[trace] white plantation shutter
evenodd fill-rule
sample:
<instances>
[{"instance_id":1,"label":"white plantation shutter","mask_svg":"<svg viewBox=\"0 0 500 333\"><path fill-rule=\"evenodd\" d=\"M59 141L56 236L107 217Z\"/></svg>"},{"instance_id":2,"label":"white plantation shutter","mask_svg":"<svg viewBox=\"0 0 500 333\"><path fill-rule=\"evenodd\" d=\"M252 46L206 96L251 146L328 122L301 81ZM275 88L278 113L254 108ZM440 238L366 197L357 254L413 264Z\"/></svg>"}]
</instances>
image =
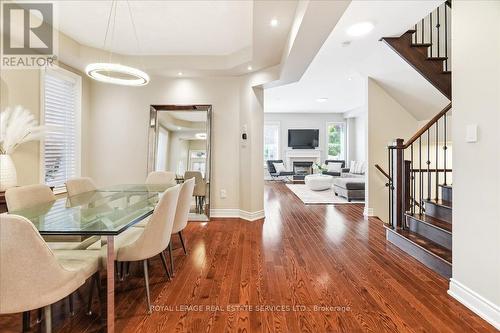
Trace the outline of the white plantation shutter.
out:
<instances>
[{"instance_id":1,"label":"white plantation shutter","mask_svg":"<svg viewBox=\"0 0 500 333\"><path fill-rule=\"evenodd\" d=\"M73 177L79 176L80 172L79 164L80 162L80 138L79 138L81 87L80 78L74 74L60 69L56 70L46 70L44 77L44 122L48 129L43 142L43 168L44 180L47 185L54 186L55 193L64 191L66 180Z\"/></svg>"}]
</instances>

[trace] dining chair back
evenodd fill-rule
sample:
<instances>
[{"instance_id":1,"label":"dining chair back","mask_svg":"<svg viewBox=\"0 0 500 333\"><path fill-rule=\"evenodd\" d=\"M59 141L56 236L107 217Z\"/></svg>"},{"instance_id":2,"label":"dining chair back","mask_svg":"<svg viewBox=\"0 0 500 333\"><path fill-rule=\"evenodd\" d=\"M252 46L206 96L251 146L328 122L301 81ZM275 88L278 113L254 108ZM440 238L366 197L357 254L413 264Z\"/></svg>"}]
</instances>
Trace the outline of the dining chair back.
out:
<instances>
[{"instance_id":1,"label":"dining chair back","mask_svg":"<svg viewBox=\"0 0 500 333\"><path fill-rule=\"evenodd\" d=\"M34 226L28 219L17 215L1 214L0 220L0 314L15 313L37 309L54 303L65 297L74 291L85 282L85 278L76 270L67 270L59 263L55 255L42 238Z\"/></svg>"},{"instance_id":2,"label":"dining chair back","mask_svg":"<svg viewBox=\"0 0 500 333\"><path fill-rule=\"evenodd\" d=\"M195 196L205 196L206 186L206 185L201 172L197 171L186 171L184 177L185 180L193 178L195 179L195 184L193 194Z\"/></svg>"},{"instance_id":3,"label":"dining chair back","mask_svg":"<svg viewBox=\"0 0 500 333\"><path fill-rule=\"evenodd\" d=\"M97 189L97 188L93 180L89 177L80 177L76 178L72 178L67 180L65 184L68 196L72 196L87 192L94 191Z\"/></svg>"},{"instance_id":4,"label":"dining chair back","mask_svg":"<svg viewBox=\"0 0 500 333\"><path fill-rule=\"evenodd\" d=\"M54 202L56 198L53 192L48 185L40 184L34 184L23 186L10 188L6 190L5 194L5 198L7 206L8 211L16 211L39 205L40 204Z\"/></svg>"},{"instance_id":5,"label":"dining chair back","mask_svg":"<svg viewBox=\"0 0 500 333\"><path fill-rule=\"evenodd\" d=\"M195 179L192 178L185 181L182 185L180 190L178 202L172 232L172 234L177 233L181 231L185 228L187 224L189 211L191 206L192 198L195 185Z\"/></svg>"},{"instance_id":6,"label":"dining chair back","mask_svg":"<svg viewBox=\"0 0 500 333\"><path fill-rule=\"evenodd\" d=\"M162 195L153 212L149 221L145 226L139 236L136 240L118 249L116 260L121 261L133 261L149 259L159 254L167 248L170 241L179 194L180 188L180 184L166 190Z\"/></svg>"},{"instance_id":7,"label":"dining chair back","mask_svg":"<svg viewBox=\"0 0 500 333\"><path fill-rule=\"evenodd\" d=\"M155 184L157 184L176 185L176 179L175 181L176 176L174 172L166 171L154 171L149 173L146 179L146 184L150 185Z\"/></svg>"}]
</instances>

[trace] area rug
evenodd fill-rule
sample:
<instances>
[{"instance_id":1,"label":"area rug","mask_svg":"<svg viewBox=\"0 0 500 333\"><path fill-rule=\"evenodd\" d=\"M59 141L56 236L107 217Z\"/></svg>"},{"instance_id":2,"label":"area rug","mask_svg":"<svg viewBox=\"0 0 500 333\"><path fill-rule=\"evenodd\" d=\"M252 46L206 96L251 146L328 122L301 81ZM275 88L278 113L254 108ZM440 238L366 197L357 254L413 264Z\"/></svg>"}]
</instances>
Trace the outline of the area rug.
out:
<instances>
[{"instance_id":1,"label":"area rug","mask_svg":"<svg viewBox=\"0 0 500 333\"><path fill-rule=\"evenodd\" d=\"M340 196L336 196L334 193L333 188L328 190L320 191L313 191L308 188L306 184L285 184L303 203L307 205L314 204L351 204L364 203L364 201L358 201L354 200L349 202L344 198Z\"/></svg>"}]
</instances>

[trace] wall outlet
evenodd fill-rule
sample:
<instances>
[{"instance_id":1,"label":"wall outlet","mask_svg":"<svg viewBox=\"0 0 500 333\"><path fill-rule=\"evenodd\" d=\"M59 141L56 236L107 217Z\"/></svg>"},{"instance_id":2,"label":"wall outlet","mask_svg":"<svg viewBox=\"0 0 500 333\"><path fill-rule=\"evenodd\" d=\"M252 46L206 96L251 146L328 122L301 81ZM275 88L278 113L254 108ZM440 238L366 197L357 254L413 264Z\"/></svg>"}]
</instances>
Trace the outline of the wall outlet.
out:
<instances>
[{"instance_id":1,"label":"wall outlet","mask_svg":"<svg viewBox=\"0 0 500 333\"><path fill-rule=\"evenodd\" d=\"M220 192L220 198L223 199L227 198L227 193L225 189L221 189Z\"/></svg>"}]
</instances>

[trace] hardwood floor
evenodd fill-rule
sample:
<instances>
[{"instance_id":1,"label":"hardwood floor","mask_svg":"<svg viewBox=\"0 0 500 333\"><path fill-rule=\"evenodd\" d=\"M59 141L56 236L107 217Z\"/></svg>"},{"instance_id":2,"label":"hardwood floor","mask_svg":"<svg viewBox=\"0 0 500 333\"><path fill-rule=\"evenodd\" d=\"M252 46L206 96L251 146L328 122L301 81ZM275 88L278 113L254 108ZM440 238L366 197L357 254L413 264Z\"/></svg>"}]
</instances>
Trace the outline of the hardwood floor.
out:
<instances>
[{"instance_id":1,"label":"hardwood floor","mask_svg":"<svg viewBox=\"0 0 500 333\"><path fill-rule=\"evenodd\" d=\"M385 332L495 332L494 328L447 295L448 282L385 240L384 228L378 219L363 220L362 205L316 205L306 206L280 182L271 182L265 186L266 221L249 222L241 220L214 220L208 223L189 223L185 233L189 253L184 257L178 238L174 237L176 274L172 281L167 282L159 258L150 261L151 293L154 310L152 315L147 315L143 281L139 265L132 267L131 275L125 281L117 283L116 306L116 332ZM80 301L77 312L71 319L68 314L67 303L63 301L54 306L54 324L57 332L99 332L105 329L98 315L86 316ZM21 331L21 315L0 316L0 332ZM100 311L97 300L93 305L94 312ZM33 323L32 331L38 331L40 327ZM79 298L86 296L86 290L82 290Z\"/></svg>"}]
</instances>

